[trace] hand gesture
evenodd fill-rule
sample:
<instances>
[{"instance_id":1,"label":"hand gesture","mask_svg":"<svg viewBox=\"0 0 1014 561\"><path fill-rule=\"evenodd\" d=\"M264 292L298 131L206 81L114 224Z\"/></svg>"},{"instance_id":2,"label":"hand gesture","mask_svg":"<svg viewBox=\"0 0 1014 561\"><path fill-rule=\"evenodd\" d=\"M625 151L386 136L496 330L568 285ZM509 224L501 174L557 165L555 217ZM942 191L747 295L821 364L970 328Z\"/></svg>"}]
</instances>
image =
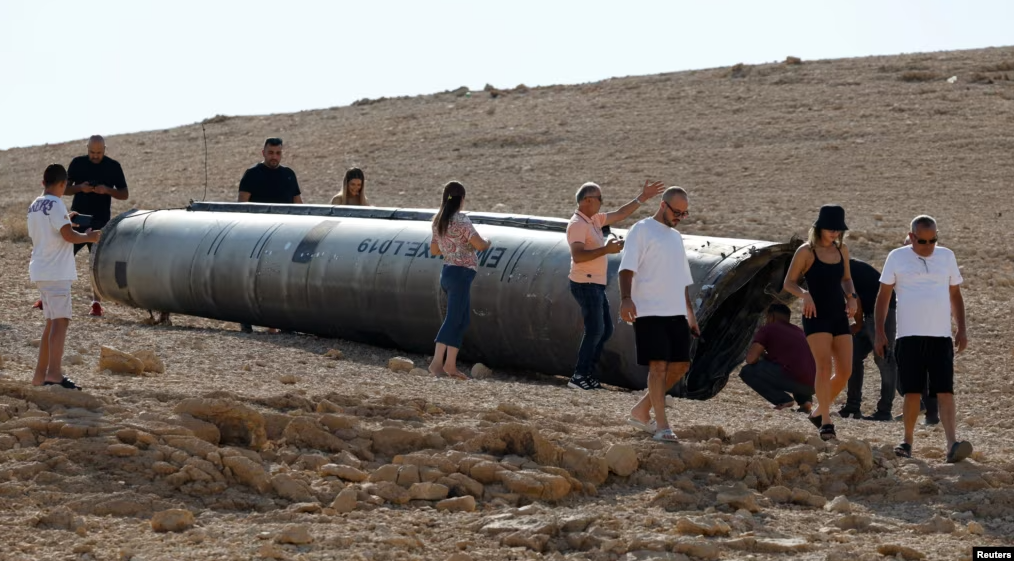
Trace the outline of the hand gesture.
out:
<instances>
[{"instance_id":1,"label":"hand gesture","mask_svg":"<svg viewBox=\"0 0 1014 561\"><path fill-rule=\"evenodd\" d=\"M102 195L108 195L112 189L104 185L97 185L92 187L92 192Z\"/></svg>"},{"instance_id":2,"label":"hand gesture","mask_svg":"<svg viewBox=\"0 0 1014 561\"><path fill-rule=\"evenodd\" d=\"M875 334L874 349L875 352L878 357L884 357L888 343L887 337L883 330L878 329Z\"/></svg>"},{"instance_id":3,"label":"hand gesture","mask_svg":"<svg viewBox=\"0 0 1014 561\"><path fill-rule=\"evenodd\" d=\"M93 192L94 188L90 183L86 182L82 182L77 185L80 191L82 192L89 193Z\"/></svg>"},{"instance_id":4,"label":"hand gesture","mask_svg":"<svg viewBox=\"0 0 1014 561\"><path fill-rule=\"evenodd\" d=\"M652 183L651 180L646 180L641 195L637 197L642 203L662 193L665 188L665 184L662 182L656 182Z\"/></svg>"},{"instance_id":5,"label":"hand gesture","mask_svg":"<svg viewBox=\"0 0 1014 561\"><path fill-rule=\"evenodd\" d=\"M954 339L954 345L956 353L960 353L964 351L967 346L968 342L967 335L964 330L959 330L956 335Z\"/></svg>"},{"instance_id":6,"label":"hand gesture","mask_svg":"<svg viewBox=\"0 0 1014 561\"><path fill-rule=\"evenodd\" d=\"M605 245L606 254L615 254L620 253L624 245L624 241L611 238Z\"/></svg>"},{"instance_id":7,"label":"hand gesture","mask_svg":"<svg viewBox=\"0 0 1014 561\"><path fill-rule=\"evenodd\" d=\"M805 292L802 297L803 305L803 316L806 318L814 318L817 314L815 304L809 292Z\"/></svg>"},{"instance_id":8,"label":"hand gesture","mask_svg":"<svg viewBox=\"0 0 1014 561\"><path fill-rule=\"evenodd\" d=\"M631 298L626 298L622 300L620 307L620 316L623 321L630 323L634 322L637 316L635 304Z\"/></svg>"}]
</instances>

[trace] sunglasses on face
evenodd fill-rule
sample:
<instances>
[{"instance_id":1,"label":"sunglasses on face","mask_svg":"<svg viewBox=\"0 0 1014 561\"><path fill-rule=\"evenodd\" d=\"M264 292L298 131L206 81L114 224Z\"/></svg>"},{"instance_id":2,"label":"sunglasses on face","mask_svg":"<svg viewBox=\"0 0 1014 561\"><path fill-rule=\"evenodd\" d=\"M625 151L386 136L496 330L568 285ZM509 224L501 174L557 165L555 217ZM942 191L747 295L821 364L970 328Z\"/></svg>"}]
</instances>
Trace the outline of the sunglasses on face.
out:
<instances>
[{"instance_id":1,"label":"sunglasses on face","mask_svg":"<svg viewBox=\"0 0 1014 561\"><path fill-rule=\"evenodd\" d=\"M689 210L685 211L679 211L675 209L667 202L663 201L663 202L675 216L678 219L687 218L690 214Z\"/></svg>"},{"instance_id":2,"label":"sunglasses on face","mask_svg":"<svg viewBox=\"0 0 1014 561\"><path fill-rule=\"evenodd\" d=\"M938 240L939 239L935 237L927 240L923 239L916 239L916 243L920 244L921 245L932 244L936 244Z\"/></svg>"}]
</instances>

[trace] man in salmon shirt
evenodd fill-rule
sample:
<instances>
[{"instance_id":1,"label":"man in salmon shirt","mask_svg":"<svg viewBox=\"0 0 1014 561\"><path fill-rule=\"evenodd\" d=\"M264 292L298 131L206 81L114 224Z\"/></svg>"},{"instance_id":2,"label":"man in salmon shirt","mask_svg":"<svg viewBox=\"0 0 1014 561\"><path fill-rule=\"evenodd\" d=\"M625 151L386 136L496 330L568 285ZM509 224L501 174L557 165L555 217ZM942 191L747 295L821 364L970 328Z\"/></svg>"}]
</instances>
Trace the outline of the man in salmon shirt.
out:
<instances>
[{"instance_id":1,"label":"man in salmon shirt","mask_svg":"<svg viewBox=\"0 0 1014 561\"><path fill-rule=\"evenodd\" d=\"M576 193L577 208L567 227L567 240L571 250L570 289L581 308L584 326L583 337L579 348L576 368L567 386L576 389L587 390L600 389L601 385L595 376L595 370L605 343L613 334L613 323L605 290L607 282L607 255L619 253L623 247L623 242L615 239L606 242L602 228L626 219L643 203L659 195L665 188L664 183L647 180L638 197L614 211L605 213L599 211L603 204L601 188L596 183L586 182Z\"/></svg>"}]
</instances>

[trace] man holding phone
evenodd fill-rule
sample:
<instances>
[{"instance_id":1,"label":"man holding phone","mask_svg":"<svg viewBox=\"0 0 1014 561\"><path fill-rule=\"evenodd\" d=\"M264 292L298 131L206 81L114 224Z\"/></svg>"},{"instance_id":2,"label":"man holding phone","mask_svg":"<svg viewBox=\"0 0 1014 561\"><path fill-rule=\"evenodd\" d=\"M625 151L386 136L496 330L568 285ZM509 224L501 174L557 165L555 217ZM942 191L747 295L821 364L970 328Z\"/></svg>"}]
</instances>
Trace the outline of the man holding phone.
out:
<instances>
[{"instance_id":1,"label":"man holding phone","mask_svg":"<svg viewBox=\"0 0 1014 561\"><path fill-rule=\"evenodd\" d=\"M589 182L581 186L576 194L577 208L567 227L567 240L571 250L570 290L581 309L584 327L584 333L578 352L577 364L567 387L584 390L600 389L601 385L594 373L605 343L612 336L614 319L611 315L605 291L607 283L607 255L619 253L623 247L623 242L614 238L606 241L608 226L628 218L642 204L661 193L665 183L645 181L642 192L633 200L613 212L600 212L603 203L601 189L597 184Z\"/></svg>"},{"instance_id":2,"label":"man holding phone","mask_svg":"<svg viewBox=\"0 0 1014 561\"><path fill-rule=\"evenodd\" d=\"M79 214L74 219L74 231L83 232L88 229L101 230L111 219L111 199L128 200L129 194L121 164L105 155L105 144L103 136L95 135L89 138L86 155L75 157L67 170L68 182L65 195L74 195L71 207L72 211ZM103 315L100 297L93 287L93 299L89 316L99 317ZM75 255L86 245L92 253L92 243L75 243L72 251ZM41 307L41 303L37 303L35 307Z\"/></svg>"}]
</instances>

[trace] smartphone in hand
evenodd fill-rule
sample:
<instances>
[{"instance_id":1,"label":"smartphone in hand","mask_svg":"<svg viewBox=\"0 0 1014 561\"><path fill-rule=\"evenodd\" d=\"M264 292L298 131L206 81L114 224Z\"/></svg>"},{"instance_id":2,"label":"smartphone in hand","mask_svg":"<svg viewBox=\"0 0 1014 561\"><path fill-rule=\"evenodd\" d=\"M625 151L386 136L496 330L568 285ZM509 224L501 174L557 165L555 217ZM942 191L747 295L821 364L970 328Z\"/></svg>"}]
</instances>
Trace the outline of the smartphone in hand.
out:
<instances>
[{"instance_id":1,"label":"smartphone in hand","mask_svg":"<svg viewBox=\"0 0 1014 561\"><path fill-rule=\"evenodd\" d=\"M82 228L89 228L92 223L92 215L77 214L71 218L71 223Z\"/></svg>"}]
</instances>

